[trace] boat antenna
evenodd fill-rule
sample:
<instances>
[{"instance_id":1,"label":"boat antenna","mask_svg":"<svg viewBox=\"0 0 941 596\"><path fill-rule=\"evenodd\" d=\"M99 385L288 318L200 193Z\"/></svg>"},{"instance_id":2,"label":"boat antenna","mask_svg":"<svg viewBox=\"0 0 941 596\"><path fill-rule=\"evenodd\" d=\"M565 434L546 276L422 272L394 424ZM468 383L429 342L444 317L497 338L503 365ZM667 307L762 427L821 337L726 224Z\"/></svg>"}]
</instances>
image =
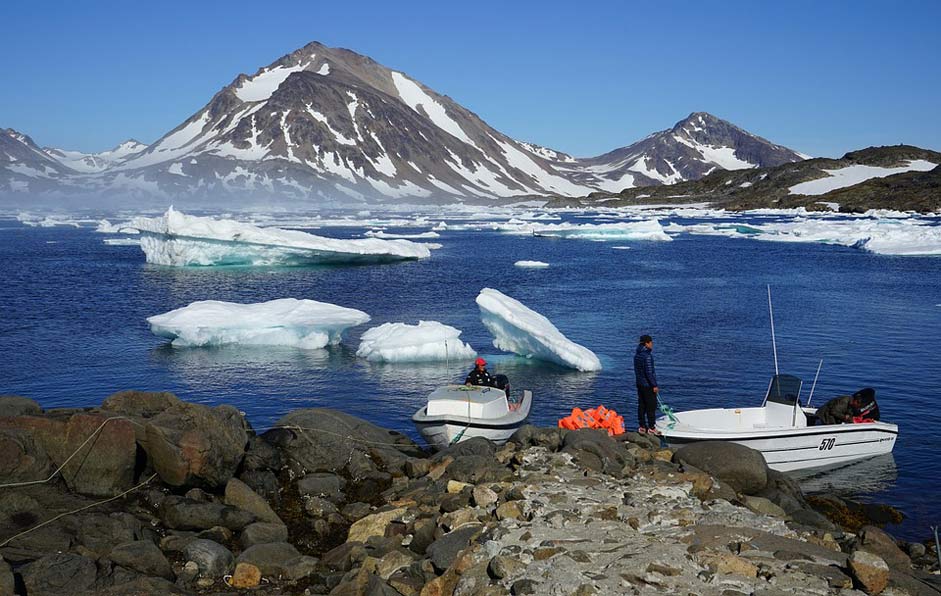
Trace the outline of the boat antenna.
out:
<instances>
[{"instance_id":1,"label":"boat antenna","mask_svg":"<svg viewBox=\"0 0 941 596\"><path fill-rule=\"evenodd\" d=\"M779 374L775 334L772 301L771 296L770 283L767 287L769 312L771 327L771 331L773 350L775 373L775 377Z\"/></svg>"},{"instance_id":2,"label":"boat antenna","mask_svg":"<svg viewBox=\"0 0 941 596\"><path fill-rule=\"evenodd\" d=\"M822 367L823 359L821 359L818 366L813 382L811 391L807 401L806 406L809 407L814 393L814 391L821 368Z\"/></svg>"},{"instance_id":3,"label":"boat antenna","mask_svg":"<svg viewBox=\"0 0 941 596\"><path fill-rule=\"evenodd\" d=\"M446 358L446 367L447 375L446 384L450 384L452 379L451 378L450 368L449 363L449 356L447 340L445 338L444 343Z\"/></svg>"}]
</instances>

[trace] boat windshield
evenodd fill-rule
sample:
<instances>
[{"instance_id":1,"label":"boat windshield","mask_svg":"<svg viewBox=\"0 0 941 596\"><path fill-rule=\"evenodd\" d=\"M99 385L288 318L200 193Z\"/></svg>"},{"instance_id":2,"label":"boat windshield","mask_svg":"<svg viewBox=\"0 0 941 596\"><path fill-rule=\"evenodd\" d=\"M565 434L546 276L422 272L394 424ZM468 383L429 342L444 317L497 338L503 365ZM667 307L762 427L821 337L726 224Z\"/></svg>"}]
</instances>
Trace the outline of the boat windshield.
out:
<instances>
[{"instance_id":1,"label":"boat windshield","mask_svg":"<svg viewBox=\"0 0 941 596\"><path fill-rule=\"evenodd\" d=\"M798 402L802 384L802 380L796 376L783 374L779 374L772 377L765 400L767 402L773 402L788 405L793 405Z\"/></svg>"}]
</instances>

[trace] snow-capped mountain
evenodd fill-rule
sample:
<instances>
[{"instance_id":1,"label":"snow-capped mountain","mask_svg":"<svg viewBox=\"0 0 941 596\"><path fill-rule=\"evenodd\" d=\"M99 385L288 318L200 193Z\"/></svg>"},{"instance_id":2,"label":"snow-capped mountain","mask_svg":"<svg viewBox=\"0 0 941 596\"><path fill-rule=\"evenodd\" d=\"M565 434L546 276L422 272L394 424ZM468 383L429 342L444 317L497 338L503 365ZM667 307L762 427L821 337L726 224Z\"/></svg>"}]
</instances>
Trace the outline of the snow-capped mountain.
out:
<instances>
[{"instance_id":1,"label":"snow-capped mountain","mask_svg":"<svg viewBox=\"0 0 941 596\"><path fill-rule=\"evenodd\" d=\"M123 162L130 156L146 149L147 145L133 139L130 139L109 150L97 153L86 153L77 151L45 147L41 150L46 154L67 167L81 173L92 173L101 172Z\"/></svg>"},{"instance_id":2,"label":"snow-capped mountain","mask_svg":"<svg viewBox=\"0 0 941 596\"><path fill-rule=\"evenodd\" d=\"M705 112L695 112L669 129L655 133L633 144L593 158L578 160L576 167L571 168L566 164L558 164L559 169L568 169L575 180L613 193L627 188L658 185L698 179L716 170L734 170L775 166L803 160L809 157L761 138Z\"/></svg>"},{"instance_id":3,"label":"snow-capped mountain","mask_svg":"<svg viewBox=\"0 0 941 596\"><path fill-rule=\"evenodd\" d=\"M716 168L749 167L802 159L797 153L770 143L705 113L694 114L671 129L596 158L579 159L551 149L515 140L490 127L474 113L398 71L391 70L356 52L311 43L250 75L241 75L221 90L203 108L148 147L131 141L105 153L93 154L47 149L44 155L73 175L61 182L69 191L191 199L216 196L325 200L355 202L374 199L405 202L455 200L483 202L539 195L582 196L598 190L620 190L626 187L670 183L699 177ZM0 161L0 189L26 190L6 184Z\"/></svg>"},{"instance_id":4,"label":"snow-capped mountain","mask_svg":"<svg viewBox=\"0 0 941 596\"><path fill-rule=\"evenodd\" d=\"M68 181L70 175L74 172L46 154L42 150L29 136L8 128L0 130L0 192L7 191L14 193L22 192L36 193L53 192L59 190L62 184Z\"/></svg>"}]
</instances>

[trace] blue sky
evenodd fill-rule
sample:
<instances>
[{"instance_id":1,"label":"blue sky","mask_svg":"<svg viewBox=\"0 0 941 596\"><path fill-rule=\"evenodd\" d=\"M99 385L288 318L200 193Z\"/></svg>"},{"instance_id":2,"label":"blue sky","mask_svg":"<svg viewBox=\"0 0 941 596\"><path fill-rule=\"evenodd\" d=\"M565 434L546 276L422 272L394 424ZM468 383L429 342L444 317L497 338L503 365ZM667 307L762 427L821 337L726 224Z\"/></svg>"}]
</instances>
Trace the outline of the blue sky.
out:
<instances>
[{"instance_id":1,"label":"blue sky","mask_svg":"<svg viewBox=\"0 0 941 596\"><path fill-rule=\"evenodd\" d=\"M566 2L195 2L53 2L10 0L0 3L0 73L0 127L12 127L33 137L38 144L98 152L130 137L151 143L201 108L221 88L242 72L251 73L310 41L352 49L415 78L464 105L503 133L581 156L596 155L669 127L692 111L707 111L776 142L813 155L834 156L865 146L904 143L941 150L941 2Z\"/></svg>"}]
</instances>

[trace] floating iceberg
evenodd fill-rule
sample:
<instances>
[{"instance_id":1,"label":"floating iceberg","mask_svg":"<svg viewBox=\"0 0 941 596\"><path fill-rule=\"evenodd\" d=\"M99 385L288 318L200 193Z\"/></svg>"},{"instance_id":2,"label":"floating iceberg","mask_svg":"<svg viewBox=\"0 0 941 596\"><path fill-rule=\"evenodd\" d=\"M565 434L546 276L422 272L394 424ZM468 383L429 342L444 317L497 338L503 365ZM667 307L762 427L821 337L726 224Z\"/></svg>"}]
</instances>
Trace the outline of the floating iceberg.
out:
<instances>
[{"instance_id":1,"label":"floating iceberg","mask_svg":"<svg viewBox=\"0 0 941 596\"><path fill-rule=\"evenodd\" d=\"M366 232L365 236L369 237L385 239L406 239L410 240L419 239L432 239L440 237L440 234L434 231L430 231L413 234L401 234L389 233L381 230L377 231L370 230Z\"/></svg>"},{"instance_id":2,"label":"floating iceberg","mask_svg":"<svg viewBox=\"0 0 941 596\"><path fill-rule=\"evenodd\" d=\"M671 224L669 231L703 235L713 235L781 242L806 242L832 244L856 248L879 254L901 256L918 256L941 255L941 222L936 218L918 217L896 218L845 218L820 217L816 218L798 218L782 221L743 224L719 224L707 223L687 225Z\"/></svg>"},{"instance_id":3,"label":"floating iceberg","mask_svg":"<svg viewBox=\"0 0 941 596\"><path fill-rule=\"evenodd\" d=\"M548 263L540 261L528 260L521 260L514 263L515 267L528 268L545 268L550 267Z\"/></svg>"},{"instance_id":4,"label":"floating iceberg","mask_svg":"<svg viewBox=\"0 0 941 596\"><path fill-rule=\"evenodd\" d=\"M435 321L420 321L416 326L403 323L387 323L370 329L363 333L356 355L371 361L380 362L419 362L442 361L448 359L469 359L476 356L476 352L467 344L460 341L461 330Z\"/></svg>"},{"instance_id":5,"label":"floating iceberg","mask_svg":"<svg viewBox=\"0 0 941 596\"><path fill-rule=\"evenodd\" d=\"M205 217L188 216L171 208L163 216L155 218L137 217L127 225L141 231L141 246L149 263L177 266L244 265L293 265L382 262L430 257L430 249L425 245L404 240L362 239L336 239L317 236L301 231L259 227L251 224Z\"/></svg>"},{"instance_id":6,"label":"floating iceberg","mask_svg":"<svg viewBox=\"0 0 941 596\"><path fill-rule=\"evenodd\" d=\"M173 340L172 345L182 347L223 345L227 344L292 346L307 349L315 349L338 343L343 332L348 328L368 322L371 317L362 311L317 301L286 298L261 303L245 304L216 301L200 301L166 313L149 317L147 321L155 335Z\"/></svg>"},{"instance_id":7,"label":"floating iceberg","mask_svg":"<svg viewBox=\"0 0 941 596\"><path fill-rule=\"evenodd\" d=\"M566 223L533 225L529 224L521 225L512 221L501 228L504 232L516 234L531 234L535 236L542 236L599 241L623 241L628 240L671 241L658 219L646 219L637 221L592 224Z\"/></svg>"},{"instance_id":8,"label":"floating iceberg","mask_svg":"<svg viewBox=\"0 0 941 596\"><path fill-rule=\"evenodd\" d=\"M531 358L545 360L582 371L597 371L602 369L601 362L595 354L586 348L569 340L544 316L530 309L518 301L494 289L484 288L476 299L481 312L482 321L494 337L493 345L497 348Z\"/></svg>"}]
</instances>

